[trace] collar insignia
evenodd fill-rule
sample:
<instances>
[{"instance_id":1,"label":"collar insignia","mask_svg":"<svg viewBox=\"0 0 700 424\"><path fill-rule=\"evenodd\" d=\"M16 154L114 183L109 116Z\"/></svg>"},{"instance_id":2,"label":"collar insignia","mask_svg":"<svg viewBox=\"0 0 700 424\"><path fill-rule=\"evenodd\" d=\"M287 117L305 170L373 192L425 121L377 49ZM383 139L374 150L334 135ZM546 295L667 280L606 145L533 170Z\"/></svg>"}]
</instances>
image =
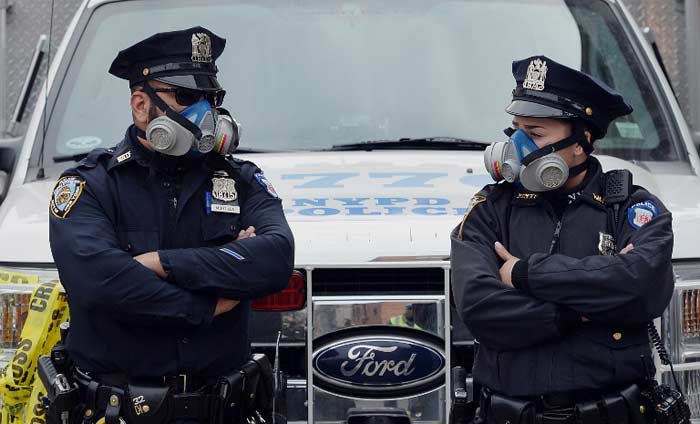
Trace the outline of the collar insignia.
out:
<instances>
[{"instance_id":1,"label":"collar insignia","mask_svg":"<svg viewBox=\"0 0 700 424\"><path fill-rule=\"evenodd\" d=\"M128 151L123 154L117 157L117 162L120 163L131 158L131 151Z\"/></svg>"},{"instance_id":2,"label":"collar insignia","mask_svg":"<svg viewBox=\"0 0 700 424\"><path fill-rule=\"evenodd\" d=\"M521 200L534 200L538 199L541 195L534 193L518 193L516 197L516 199Z\"/></svg>"}]
</instances>

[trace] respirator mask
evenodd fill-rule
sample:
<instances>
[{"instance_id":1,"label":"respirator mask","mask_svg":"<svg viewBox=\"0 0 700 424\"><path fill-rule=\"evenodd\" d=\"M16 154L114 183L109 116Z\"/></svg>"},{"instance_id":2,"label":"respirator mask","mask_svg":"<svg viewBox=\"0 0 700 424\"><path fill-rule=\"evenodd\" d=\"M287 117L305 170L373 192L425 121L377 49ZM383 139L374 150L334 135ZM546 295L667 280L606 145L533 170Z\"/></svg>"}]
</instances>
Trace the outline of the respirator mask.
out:
<instances>
[{"instance_id":1,"label":"respirator mask","mask_svg":"<svg viewBox=\"0 0 700 424\"><path fill-rule=\"evenodd\" d=\"M505 180L511 183L520 182L525 189L534 192L541 192L554 190L564 185L568 179L579 174L587 169L587 161L570 169L564 159L554 152L578 143L582 146L587 155L592 152L592 147L586 141L583 125L574 122L572 135L540 149L532 139L525 131L509 128L503 131L510 137L507 142L495 142L488 146L484 153L484 160L487 171L495 181Z\"/></svg>"},{"instance_id":2,"label":"respirator mask","mask_svg":"<svg viewBox=\"0 0 700 424\"><path fill-rule=\"evenodd\" d=\"M226 155L235 151L239 144L241 131L240 126L227 110L220 108L213 108L208 100L202 99L194 103L178 114L163 101L148 84L144 84L144 89L156 106L165 112L165 116L160 116L149 122L145 132L145 138L154 151L171 156L181 156L189 154L204 154L214 151L222 155Z\"/></svg>"}]
</instances>

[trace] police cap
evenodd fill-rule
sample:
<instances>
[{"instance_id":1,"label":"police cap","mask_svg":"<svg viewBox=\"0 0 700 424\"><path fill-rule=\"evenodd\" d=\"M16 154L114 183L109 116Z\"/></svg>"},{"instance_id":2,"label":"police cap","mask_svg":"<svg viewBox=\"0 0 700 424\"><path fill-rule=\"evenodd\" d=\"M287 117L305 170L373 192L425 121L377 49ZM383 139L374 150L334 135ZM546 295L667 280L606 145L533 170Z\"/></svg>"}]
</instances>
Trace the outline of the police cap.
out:
<instances>
[{"instance_id":1,"label":"police cap","mask_svg":"<svg viewBox=\"0 0 700 424\"><path fill-rule=\"evenodd\" d=\"M620 94L602 82L591 76L560 64L544 56L535 56L512 62L512 72L517 84L513 92L512 102L505 110L512 115L547 118L580 118L586 122L595 140L604 137L611 122L618 117L630 114L633 110Z\"/></svg>"},{"instance_id":2,"label":"police cap","mask_svg":"<svg viewBox=\"0 0 700 424\"><path fill-rule=\"evenodd\" d=\"M226 40L217 36L207 29L198 26L184 30L158 33L119 52L109 69L110 73L120 78L128 80L131 86L153 79L166 83L186 88L207 91L219 91L221 87L216 77L218 70L214 61L220 56L224 49Z\"/></svg>"}]
</instances>

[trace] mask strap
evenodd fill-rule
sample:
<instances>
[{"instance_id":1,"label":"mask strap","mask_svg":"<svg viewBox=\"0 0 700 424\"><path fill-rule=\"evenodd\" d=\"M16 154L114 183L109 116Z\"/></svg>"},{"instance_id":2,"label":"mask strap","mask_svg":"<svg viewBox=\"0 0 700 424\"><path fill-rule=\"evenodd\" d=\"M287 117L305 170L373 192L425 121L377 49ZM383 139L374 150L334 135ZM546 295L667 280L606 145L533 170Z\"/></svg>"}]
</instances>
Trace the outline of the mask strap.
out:
<instances>
[{"instance_id":1,"label":"mask strap","mask_svg":"<svg viewBox=\"0 0 700 424\"><path fill-rule=\"evenodd\" d=\"M569 175L568 177L569 179L576 176L580 174L588 169L589 159L587 158L584 162L580 164L573 167L569 168Z\"/></svg>"},{"instance_id":2,"label":"mask strap","mask_svg":"<svg viewBox=\"0 0 700 424\"><path fill-rule=\"evenodd\" d=\"M202 136L201 129L196 125L176 112L161 99L146 81L144 84L144 90L158 108L165 112L166 116L178 123L192 133L197 140L200 140Z\"/></svg>"},{"instance_id":3,"label":"mask strap","mask_svg":"<svg viewBox=\"0 0 700 424\"><path fill-rule=\"evenodd\" d=\"M585 139L585 133L584 135L584 139L578 143L582 148L586 154L586 155L590 156L590 155L594 150L593 146Z\"/></svg>"},{"instance_id":4,"label":"mask strap","mask_svg":"<svg viewBox=\"0 0 700 424\"><path fill-rule=\"evenodd\" d=\"M553 144L546 146L531 153L522 159L521 163L526 166L538 159L547 155L563 149L577 143L581 144L585 152L586 148L580 141L585 136L583 127L574 122L572 135Z\"/></svg>"},{"instance_id":5,"label":"mask strap","mask_svg":"<svg viewBox=\"0 0 700 424\"><path fill-rule=\"evenodd\" d=\"M145 141L147 138L146 132L138 128L135 128L136 134L136 136L144 139Z\"/></svg>"}]
</instances>

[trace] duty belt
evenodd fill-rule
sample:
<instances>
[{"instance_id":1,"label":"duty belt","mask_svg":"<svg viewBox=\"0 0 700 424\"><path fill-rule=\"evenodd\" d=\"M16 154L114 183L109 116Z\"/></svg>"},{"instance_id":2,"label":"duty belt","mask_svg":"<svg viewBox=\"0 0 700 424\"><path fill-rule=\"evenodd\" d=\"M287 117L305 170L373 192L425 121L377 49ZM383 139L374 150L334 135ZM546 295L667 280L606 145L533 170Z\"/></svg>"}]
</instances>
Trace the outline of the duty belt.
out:
<instances>
[{"instance_id":1,"label":"duty belt","mask_svg":"<svg viewBox=\"0 0 700 424\"><path fill-rule=\"evenodd\" d=\"M85 373L76 370L75 376L80 388L81 396L86 406L83 413L85 422L89 422L100 413L104 413L106 423L120 423L119 416L126 417L129 422L141 421L140 416L149 416L148 422L160 422L159 417L176 417L180 419L189 419L201 422L212 422L221 414L223 406L220 398L215 392L215 384L201 384L206 380L184 375L163 378L160 385L148 384L119 384L114 376L103 379L94 379Z\"/></svg>"},{"instance_id":2,"label":"duty belt","mask_svg":"<svg viewBox=\"0 0 700 424\"><path fill-rule=\"evenodd\" d=\"M651 422L651 414L645 414L646 410L639 387L634 384L621 390L593 392L571 392L551 394L534 397L519 398L511 397L486 389L482 390L480 402L480 416L489 424L627 424L643 424Z\"/></svg>"}]
</instances>

